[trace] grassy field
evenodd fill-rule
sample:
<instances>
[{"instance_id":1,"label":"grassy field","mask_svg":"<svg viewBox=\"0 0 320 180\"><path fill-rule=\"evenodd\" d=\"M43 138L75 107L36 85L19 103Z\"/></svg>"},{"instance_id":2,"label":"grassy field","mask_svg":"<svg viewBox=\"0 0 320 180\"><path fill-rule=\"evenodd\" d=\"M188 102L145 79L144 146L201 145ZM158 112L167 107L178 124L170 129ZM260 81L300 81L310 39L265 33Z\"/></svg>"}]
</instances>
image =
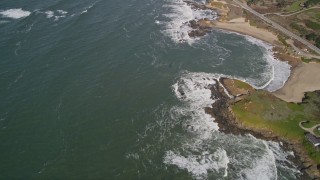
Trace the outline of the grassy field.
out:
<instances>
[{"instance_id":1,"label":"grassy field","mask_svg":"<svg viewBox=\"0 0 320 180\"><path fill-rule=\"evenodd\" d=\"M234 80L235 84L237 88L246 89L252 89L252 87L248 84L239 80Z\"/></svg>"},{"instance_id":2,"label":"grassy field","mask_svg":"<svg viewBox=\"0 0 320 180\"><path fill-rule=\"evenodd\" d=\"M316 22L308 20L307 20L305 24L306 24L307 27L312 29L315 30L320 30L320 24Z\"/></svg>"},{"instance_id":3,"label":"grassy field","mask_svg":"<svg viewBox=\"0 0 320 180\"><path fill-rule=\"evenodd\" d=\"M320 63L320 59L314 58L301 58L302 61L306 63L315 62Z\"/></svg>"},{"instance_id":4,"label":"grassy field","mask_svg":"<svg viewBox=\"0 0 320 180\"><path fill-rule=\"evenodd\" d=\"M318 13L314 15L317 20L320 20L320 13Z\"/></svg>"},{"instance_id":5,"label":"grassy field","mask_svg":"<svg viewBox=\"0 0 320 180\"><path fill-rule=\"evenodd\" d=\"M285 10L289 11L287 12L294 12L299 10L303 8L299 5L302 3L306 1L307 0L300 0L295 2Z\"/></svg>"},{"instance_id":6,"label":"grassy field","mask_svg":"<svg viewBox=\"0 0 320 180\"><path fill-rule=\"evenodd\" d=\"M279 35L277 36L279 40L284 46L289 47L290 46L286 41L286 40L283 36Z\"/></svg>"},{"instance_id":7,"label":"grassy field","mask_svg":"<svg viewBox=\"0 0 320 180\"><path fill-rule=\"evenodd\" d=\"M259 90L254 92L243 100L233 105L232 109L236 117L247 127L252 128L256 130L265 130L272 131L276 135L284 138L289 140L293 142L301 143L306 150L310 157L318 163L320 163L320 152L317 152L315 148L311 144L305 140L304 133L305 133L299 126L299 122L303 121L308 120L313 124L320 123L319 115L320 113L319 109L320 103L320 94L312 93L308 93L305 102L301 104L288 103L281 100L275 97L271 94L261 90Z\"/></svg>"},{"instance_id":8,"label":"grassy field","mask_svg":"<svg viewBox=\"0 0 320 180\"><path fill-rule=\"evenodd\" d=\"M290 24L290 27L298 31L299 33L304 35L309 33L305 28L305 27L301 25L296 23L297 22L294 22Z\"/></svg>"},{"instance_id":9,"label":"grassy field","mask_svg":"<svg viewBox=\"0 0 320 180\"><path fill-rule=\"evenodd\" d=\"M304 14L308 14L307 15L315 20L320 20L320 8L318 9L311 9L303 12Z\"/></svg>"}]
</instances>

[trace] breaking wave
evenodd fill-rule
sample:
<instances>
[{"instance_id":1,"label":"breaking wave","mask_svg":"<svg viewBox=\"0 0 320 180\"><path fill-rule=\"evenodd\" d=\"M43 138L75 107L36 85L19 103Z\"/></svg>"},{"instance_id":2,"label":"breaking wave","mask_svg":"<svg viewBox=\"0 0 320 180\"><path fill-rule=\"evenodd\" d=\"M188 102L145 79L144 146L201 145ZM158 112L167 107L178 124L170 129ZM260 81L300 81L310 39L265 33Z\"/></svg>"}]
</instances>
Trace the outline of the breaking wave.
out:
<instances>
[{"instance_id":1,"label":"breaking wave","mask_svg":"<svg viewBox=\"0 0 320 180\"><path fill-rule=\"evenodd\" d=\"M166 151L164 158L164 163L168 165L173 165L183 170L187 170L195 179L208 179L210 172L214 172L220 177L227 177L229 173L228 170L230 165L233 169L229 178L244 179L256 179L257 175L263 179L277 179L279 173L278 169L285 169L287 176L294 177L300 173L295 168L291 162L286 159L293 153L283 151L279 144L275 142L269 142L257 139L252 136L242 137L243 136L223 135L218 131L218 127L214 120L210 115L206 114L204 108L209 107L218 100L217 97L212 97L211 92L211 88L217 81L221 77L227 77L219 74L201 73L196 73L184 72L173 86L174 95L184 104L180 106L175 106L171 109L172 119L180 119L182 127L193 137L179 139L182 142L181 147ZM235 158L235 153L243 154ZM249 151L253 154L248 154ZM225 138L229 139L227 142ZM237 146L235 142L239 143Z\"/></svg>"},{"instance_id":2,"label":"breaking wave","mask_svg":"<svg viewBox=\"0 0 320 180\"><path fill-rule=\"evenodd\" d=\"M206 18L212 20L216 19L217 18L217 14L211 10L193 9L192 8L192 7L182 0L173 0L175 1L171 2L164 6L168 11L169 13L163 15L163 17L167 20L161 21L155 21L159 24L163 24L164 25L164 29L162 32L166 35L170 37L174 42L179 43L186 42L190 44L191 44L197 39L195 38L191 38L188 34L192 29L189 24L189 21L194 20L198 20Z\"/></svg>"},{"instance_id":3,"label":"breaking wave","mask_svg":"<svg viewBox=\"0 0 320 180\"><path fill-rule=\"evenodd\" d=\"M211 97L211 87L216 83L215 80L220 77L216 74L196 73L185 73L172 87L176 97L184 104L180 106L175 106L171 109L172 119L181 119L183 128L189 133L192 134L192 138L182 140L183 151L181 153L181 149L174 149L167 151L164 159L164 163L170 165L174 165L181 169L184 169L191 173L194 178L199 179L203 179L208 177L208 173L213 171L226 177L228 173L228 167L229 159L225 150L220 148L204 148L207 144L213 137L213 132L215 132L219 129L217 123L214 122L212 116L204 112L204 108L209 107L215 102L214 97Z\"/></svg>"},{"instance_id":4,"label":"breaking wave","mask_svg":"<svg viewBox=\"0 0 320 180\"><path fill-rule=\"evenodd\" d=\"M217 151L212 154L210 152L206 151L203 152L199 155L192 155L192 154L186 157L182 156L171 151L168 151L164 159L164 163L178 166L181 169L185 169L189 172L193 174L193 176L197 179L202 179L207 177L208 171L219 171L220 169L224 169L224 172L223 177L227 177L227 171L229 160L225 150L221 149L218 149Z\"/></svg>"},{"instance_id":5,"label":"breaking wave","mask_svg":"<svg viewBox=\"0 0 320 180\"><path fill-rule=\"evenodd\" d=\"M63 10L59 10L53 11L49 10L44 12L45 13L47 18L49 19L53 18L55 22L56 21L57 21L61 18L65 18L68 13L69 12L67 12Z\"/></svg>"},{"instance_id":6,"label":"breaking wave","mask_svg":"<svg viewBox=\"0 0 320 180\"><path fill-rule=\"evenodd\" d=\"M212 131L218 130L218 125L213 122L212 118L209 114L205 113L204 108L211 107L214 102L214 97L211 97L211 88L215 83L215 79L219 78L219 75L215 74L199 73L186 73L172 86L175 94L179 99L181 101L185 103L185 105L180 107L175 107L172 109L177 115L181 115L183 116L187 115L191 118L185 122L185 126L192 130L192 131L196 132L200 135L200 139L207 139L211 137Z\"/></svg>"},{"instance_id":7,"label":"breaking wave","mask_svg":"<svg viewBox=\"0 0 320 180\"><path fill-rule=\"evenodd\" d=\"M84 8L84 10L79 14L83 14L88 12L88 10L89 10L95 6L95 4L99 1L97 1L92 4Z\"/></svg>"},{"instance_id":8,"label":"breaking wave","mask_svg":"<svg viewBox=\"0 0 320 180\"><path fill-rule=\"evenodd\" d=\"M261 47L264 52L264 56L263 57L268 64L267 70L264 74L264 76L270 77L270 79L267 83L262 86L256 88L260 89L264 89L269 91L272 92L277 90L284 86L285 83L289 77L291 72L291 66L286 62L281 61L275 58L273 54L272 49L273 47L269 44L260 40L257 39L250 36L245 36L247 40L251 43Z\"/></svg>"},{"instance_id":9,"label":"breaking wave","mask_svg":"<svg viewBox=\"0 0 320 180\"><path fill-rule=\"evenodd\" d=\"M0 11L0 15L2 15L4 17L15 19L25 18L26 17L30 15L31 13L31 12L23 10L20 8L18 9L10 9L2 11Z\"/></svg>"},{"instance_id":10,"label":"breaking wave","mask_svg":"<svg viewBox=\"0 0 320 180\"><path fill-rule=\"evenodd\" d=\"M166 19L161 21L157 20L155 21L156 23L164 26L164 30L161 31L169 37L176 43L184 43L193 44L198 38L191 38L188 34L192 29L189 24L189 21L193 20L197 20L206 18L212 20L217 19L217 14L211 10L204 10L193 8L185 2L181 0L176 0L163 6L169 13L163 15ZM250 36L240 35L245 37L247 41L253 44L258 46L263 52L263 57L262 57L267 64L264 71L261 75L261 79L254 79L248 78L244 79L240 77L235 77L245 81L250 84L254 87L258 89L263 89L267 90L271 92L275 91L281 88L290 76L291 70L291 66L286 62L280 61L274 57L272 50L273 47L267 43ZM265 83L261 85L261 82L265 82ZM204 1L199 3L205 3Z\"/></svg>"},{"instance_id":11,"label":"breaking wave","mask_svg":"<svg viewBox=\"0 0 320 180\"><path fill-rule=\"evenodd\" d=\"M219 101L218 97L212 96L211 90L219 78L226 77L219 74L201 73L183 72L172 86L173 93L178 102L173 104L163 104L153 110L155 116L155 120L148 124L138 141L143 145L138 148L137 152L128 152L126 158L136 162L137 158L145 166L145 170L156 168L163 170L163 166L159 167L150 161L156 157L162 156L162 160L167 169L171 171L186 174L195 179L256 179L256 177L263 179L276 179L281 176L290 179L296 179L300 173L294 165L288 159L289 156L294 156L292 152L285 152L279 143L266 141L258 139L250 135L242 136L238 136L226 134L220 132L217 124L211 116L205 112L205 107L211 107L214 102Z\"/></svg>"}]
</instances>

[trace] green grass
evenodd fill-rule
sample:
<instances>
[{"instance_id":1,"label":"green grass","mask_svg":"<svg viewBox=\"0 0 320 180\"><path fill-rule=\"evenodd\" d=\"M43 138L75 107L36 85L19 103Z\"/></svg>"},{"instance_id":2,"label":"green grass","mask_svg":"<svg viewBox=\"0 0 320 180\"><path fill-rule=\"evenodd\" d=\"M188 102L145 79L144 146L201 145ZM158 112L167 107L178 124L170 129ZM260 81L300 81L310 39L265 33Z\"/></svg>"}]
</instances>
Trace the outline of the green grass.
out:
<instances>
[{"instance_id":1,"label":"green grass","mask_svg":"<svg viewBox=\"0 0 320 180\"><path fill-rule=\"evenodd\" d=\"M320 13L318 13L313 16L318 20L320 20Z\"/></svg>"},{"instance_id":2,"label":"green grass","mask_svg":"<svg viewBox=\"0 0 320 180\"><path fill-rule=\"evenodd\" d=\"M249 5L258 3L260 0L247 0L247 4Z\"/></svg>"},{"instance_id":3,"label":"green grass","mask_svg":"<svg viewBox=\"0 0 320 180\"><path fill-rule=\"evenodd\" d=\"M315 62L320 62L320 59L314 58L306 58L302 57L301 60L306 63Z\"/></svg>"},{"instance_id":4,"label":"green grass","mask_svg":"<svg viewBox=\"0 0 320 180\"><path fill-rule=\"evenodd\" d=\"M320 113L320 94L308 93L308 98L305 103L300 104L290 103L285 102L275 97L269 93L261 90L259 90L254 92L243 100L235 104L231 107L237 119L247 127L260 131L267 130L272 132L276 135L295 142L301 143L309 155L313 159L318 163L320 163L320 152L317 152L313 146L308 142L305 141L304 130L299 127L299 122L306 120L308 120L313 124L320 123L320 116L317 114Z\"/></svg>"},{"instance_id":5,"label":"green grass","mask_svg":"<svg viewBox=\"0 0 320 180\"><path fill-rule=\"evenodd\" d=\"M313 18L315 19L313 20L320 20L320 15L318 7L317 9L312 9L302 12L305 13L309 16Z\"/></svg>"},{"instance_id":6,"label":"green grass","mask_svg":"<svg viewBox=\"0 0 320 180\"><path fill-rule=\"evenodd\" d=\"M285 38L280 35L278 35L278 38L279 40L284 46L289 47L289 44L287 43Z\"/></svg>"},{"instance_id":7,"label":"green grass","mask_svg":"<svg viewBox=\"0 0 320 180\"><path fill-rule=\"evenodd\" d=\"M298 111L302 112L304 110L304 106L301 106L294 103L288 103L285 105L289 106L287 107L293 111Z\"/></svg>"},{"instance_id":8,"label":"green grass","mask_svg":"<svg viewBox=\"0 0 320 180\"><path fill-rule=\"evenodd\" d=\"M315 121L308 121L310 122L303 123L303 127L310 128L316 125L317 124L319 123Z\"/></svg>"},{"instance_id":9,"label":"green grass","mask_svg":"<svg viewBox=\"0 0 320 180\"><path fill-rule=\"evenodd\" d=\"M310 20L306 20L305 25L306 23L306 26L314 30L320 30L320 24L316 22Z\"/></svg>"},{"instance_id":10,"label":"green grass","mask_svg":"<svg viewBox=\"0 0 320 180\"><path fill-rule=\"evenodd\" d=\"M306 1L307 0L300 0L295 2L285 10L289 11L287 12L293 12L297 11L301 9L300 4Z\"/></svg>"},{"instance_id":11,"label":"green grass","mask_svg":"<svg viewBox=\"0 0 320 180\"><path fill-rule=\"evenodd\" d=\"M263 129L268 129L279 135L289 138L299 139L304 132L299 126L299 122L303 119L286 115L282 115L294 112L303 113L302 108L298 107L298 105L291 104L289 108L286 103L278 99L272 97L268 95L268 93L261 91L256 91L249 97L244 101L235 104L232 108L236 115L239 119L244 120L243 123L252 128ZM296 112L292 110L292 109L296 109ZM274 116L274 118L271 117Z\"/></svg>"},{"instance_id":12,"label":"green grass","mask_svg":"<svg viewBox=\"0 0 320 180\"><path fill-rule=\"evenodd\" d=\"M246 89L252 89L252 87L248 84L239 80L234 80L235 84L237 87L237 88Z\"/></svg>"},{"instance_id":13,"label":"green grass","mask_svg":"<svg viewBox=\"0 0 320 180\"><path fill-rule=\"evenodd\" d=\"M300 34L308 34L308 32L305 28L304 26L300 25L295 22L291 23L290 25L292 28L297 30L297 32L298 30Z\"/></svg>"},{"instance_id":14,"label":"green grass","mask_svg":"<svg viewBox=\"0 0 320 180\"><path fill-rule=\"evenodd\" d=\"M320 0L307 0L305 4L307 7L310 7L319 3L320 3Z\"/></svg>"},{"instance_id":15,"label":"green grass","mask_svg":"<svg viewBox=\"0 0 320 180\"><path fill-rule=\"evenodd\" d=\"M320 157L319 153L314 147L314 146L305 139L302 142L303 147L305 148L307 152L309 157L314 160L318 163L320 162Z\"/></svg>"}]
</instances>

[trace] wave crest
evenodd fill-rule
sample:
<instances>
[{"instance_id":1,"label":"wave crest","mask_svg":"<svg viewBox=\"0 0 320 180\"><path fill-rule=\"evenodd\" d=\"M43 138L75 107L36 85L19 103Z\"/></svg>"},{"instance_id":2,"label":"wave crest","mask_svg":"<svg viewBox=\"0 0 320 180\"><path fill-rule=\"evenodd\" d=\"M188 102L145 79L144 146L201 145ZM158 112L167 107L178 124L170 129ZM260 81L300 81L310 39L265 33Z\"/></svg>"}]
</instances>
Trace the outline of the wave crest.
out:
<instances>
[{"instance_id":1,"label":"wave crest","mask_svg":"<svg viewBox=\"0 0 320 180\"><path fill-rule=\"evenodd\" d=\"M30 15L31 13L31 12L23 10L20 8L18 9L9 9L4 11L0 11L0 15L1 15L8 18L17 19L24 18Z\"/></svg>"}]
</instances>

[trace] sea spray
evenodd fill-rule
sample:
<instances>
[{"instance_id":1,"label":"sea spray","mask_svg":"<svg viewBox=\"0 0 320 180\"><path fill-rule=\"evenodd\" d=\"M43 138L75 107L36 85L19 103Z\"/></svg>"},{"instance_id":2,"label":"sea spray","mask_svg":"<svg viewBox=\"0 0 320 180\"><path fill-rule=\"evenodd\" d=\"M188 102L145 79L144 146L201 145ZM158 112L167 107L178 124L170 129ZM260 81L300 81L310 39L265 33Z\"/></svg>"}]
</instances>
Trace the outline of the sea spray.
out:
<instances>
[{"instance_id":1,"label":"sea spray","mask_svg":"<svg viewBox=\"0 0 320 180\"><path fill-rule=\"evenodd\" d=\"M273 47L269 44L258 39L254 38L250 36L245 36L245 37L249 42L258 46L264 51L264 55L263 57L266 61L268 64L267 72L264 74L269 77L270 77L270 79L267 83L260 87L257 88L260 88L265 89L271 92L275 91L279 89L284 86L285 81L286 82L290 75L290 70L291 66L286 62L281 61L274 57L274 55L272 49Z\"/></svg>"},{"instance_id":2,"label":"sea spray","mask_svg":"<svg viewBox=\"0 0 320 180\"><path fill-rule=\"evenodd\" d=\"M196 40L200 40L202 38L195 38L189 37L188 33L193 29L190 26L189 21L194 20L205 19L214 20L217 18L217 14L212 10L205 10L193 8L185 2L181 0L177 0L167 3L164 7L170 13L163 14L164 20L160 21L156 20L157 24L159 24L164 27L163 33L169 37L176 43L187 43L192 46ZM286 62L280 61L274 57L274 53L272 51L273 47L269 44L253 37L236 33L223 31L223 32L237 34L241 36L244 36L247 41L259 47L263 52L263 57L264 61L268 64L265 68L264 72L260 73L261 79L235 77L238 79L241 79L251 85L257 89L263 89L267 90L271 92L275 91L281 88L290 76L290 70L291 66ZM221 63L225 60L222 58Z\"/></svg>"},{"instance_id":3,"label":"sea spray","mask_svg":"<svg viewBox=\"0 0 320 180\"><path fill-rule=\"evenodd\" d=\"M237 158L229 158L226 149L204 148L202 147L209 146L208 141L213 141L217 138L219 139L221 135L217 134L216 123L207 123L207 121L215 122L211 116L208 120L203 113L205 107L211 107L211 104L219 100L219 97L211 97L212 86L224 75L205 73L191 73L185 72L173 86L173 90L177 98L181 101L185 103L185 106L175 107L171 110L181 112L176 114L175 118L180 118L177 116L183 116L187 117L182 124L183 127L193 134L194 138L188 140L184 140L183 149L180 148L166 151L164 158L164 163L170 165L174 165L181 169L185 169L197 179L205 179L209 177L209 173L213 171L218 173L224 170L224 177L228 176L228 164L236 165L244 163L246 168L239 169L238 178L251 179L255 179L258 173L261 179L277 179L278 173L278 168L287 168L288 173L290 171L290 176L295 177L299 172L294 170L291 162L286 159L292 153L283 151L277 143L257 139L252 136L247 136L252 147L248 146L248 150L256 153L251 157L247 154L243 154L243 157L247 156L250 160L243 162ZM223 142L224 146L233 146L227 142ZM239 140L244 137L239 136L234 138Z\"/></svg>"},{"instance_id":4,"label":"sea spray","mask_svg":"<svg viewBox=\"0 0 320 180\"><path fill-rule=\"evenodd\" d=\"M211 20L215 20L217 17L217 13L211 10L206 10L193 8L185 2L182 0L175 0L171 2L168 2L168 4L164 5L164 8L168 10L169 13L163 14L163 16L165 20L161 22L162 21L155 21L159 24L163 24L165 29L161 31L170 37L174 42L178 43L182 43L186 42L190 44L194 43L197 38L195 38L189 37L189 33L192 29L190 26L189 21L194 20L207 19Z\"/></svg>"},{"instance_id":5,"label":"sea spray","mask_svg":"<svg viewBox=\"0 0 320 180\"><path fill-rule=\"evenodd\" d=\"M0 15L3 15L1 16L14 19L18 19L28 17L31 13L31 12L23 10L20 8L18 9L12 9L4 10L0 10Z\"/></svg>"},{"instance_id":6,"label":"sea spray","mask_svg":"<svg viewBox=\"0 0 320 180\"><path fill-rule=\"evenodd\" d=\"M178 166L181 169L185 169L189 172L197 179L202 179L207 178L208 174L208 171L219 171L220 169L224 169L224 172L223 177L227 177L227 171L229 160L225 150L221 149L216 150L212 155L210 152L206 151L203 152L199 155L192 155L192 154L185 157L179 154L177 154L172 151L167 151L164 159L164 163Z\"/></svg>"}]
</instances>

